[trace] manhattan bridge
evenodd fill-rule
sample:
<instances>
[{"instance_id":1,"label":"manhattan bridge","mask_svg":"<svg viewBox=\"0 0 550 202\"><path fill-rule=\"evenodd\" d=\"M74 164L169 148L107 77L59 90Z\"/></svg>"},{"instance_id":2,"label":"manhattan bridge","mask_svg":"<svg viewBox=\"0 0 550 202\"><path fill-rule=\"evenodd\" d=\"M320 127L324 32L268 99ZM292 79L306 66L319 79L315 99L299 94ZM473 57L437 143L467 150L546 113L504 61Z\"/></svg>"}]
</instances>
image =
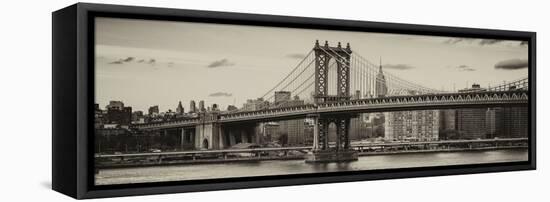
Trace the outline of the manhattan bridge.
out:
<instances>
[{"instance_id":1,"label":"manhattan bridge","mask_svg":"<svg viewBox=\"0 0 550 202\"><path fill-rule=\"evenodd\" d=\"M248 111L222 111L202 112L196 117L177 120L133 125L135 129L145 131L155 131L178 130L182 136L192 136L191 140L195 147L211 150L220 150L229 148L231 140L236 135L255 133L255 129L260 123L298 119L313 119L313 143L309 154L306 158L306 162L344 161L357 159L356 152L350 147L350 120L362 113L385 112L393 111L493 107L512 107L516 106L527 107L529 94L527 77L510 82L480 90L472 90L465 92L448 92L426 87L382 71L382 66L375 64L352 50L349 43L344 47L339 43L335 46L330 46L328 42L321 44L316 41L311 51L281 80L259 97L274 104L267 109ZM276 103L274 92L287 91L293 95L309 99L306 103L300 105L288 106ZM335 143L329 144L328 132L330 123L337 127Z\"/></svg>"}]
</instances>

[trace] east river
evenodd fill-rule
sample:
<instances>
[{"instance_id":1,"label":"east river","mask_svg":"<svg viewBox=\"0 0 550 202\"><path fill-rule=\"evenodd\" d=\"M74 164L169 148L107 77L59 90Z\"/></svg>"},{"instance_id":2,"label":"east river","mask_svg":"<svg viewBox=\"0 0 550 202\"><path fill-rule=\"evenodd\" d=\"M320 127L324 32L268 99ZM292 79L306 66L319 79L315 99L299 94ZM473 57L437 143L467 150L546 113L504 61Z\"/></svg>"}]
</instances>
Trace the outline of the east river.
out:
<instances>
[{"instance_id":1,"label":"east river","mask_svg":"<svg viewBox=\"0 0 550 202\"><path fill-rule=\"evenodd\" d=\"M383 169L396 168L420 167L450 165L473 164L505 162L528 161L528 154L527 149L512 149L510 150L476 151L446 152L402 154L367 156L361 156L358 161L342 163L308 164L301 160L278 160L254 162L246 162L211 164L181 165L125 168L103 169L96 176L96 185L119 184L171 181L236 177L277 175L328 172Z\"/></svg>"}]
</instances>

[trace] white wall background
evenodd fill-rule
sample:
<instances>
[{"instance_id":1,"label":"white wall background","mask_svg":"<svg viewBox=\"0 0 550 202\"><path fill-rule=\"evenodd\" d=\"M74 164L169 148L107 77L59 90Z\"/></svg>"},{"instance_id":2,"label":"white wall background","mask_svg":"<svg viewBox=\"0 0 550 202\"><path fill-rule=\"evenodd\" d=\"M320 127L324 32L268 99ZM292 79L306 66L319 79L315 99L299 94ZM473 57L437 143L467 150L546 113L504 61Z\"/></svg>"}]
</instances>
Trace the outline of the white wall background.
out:
<instances>
[{"instance_id":1,"label":"white wall background","mask_svg":"<svg viewBox=\"0 0 550 202\"><path fill-rule=\"evenodd\" d=\"M550 112L549 106L544 106L550 95L544 91L550 84L544 77L549 74L548 64L550 27L547 20L550 16L546 2L533 0L511 1L505 0L493 1L462 0L458 1L388 0L375 2L343 0L329 1L272 0L266 1L226 0L148 1L90 1L97 3L112 3L132 5L270 14L408 23L468 27L536 31L538 35L538 141L538 171L529 171L391 180L253 189L118 198L105 200L120 201L271 201L457 201L526 201L530 199L541 201L549 198L550 177L548 156L550 151L549 136L550 129L545 126L549 119L544 115ZM71 199L50 190L51 182L51 12L74 3L68 0L50 1L2 1L0 15L0 127L0 201L67 201ZM24 143L25 147L18 146Z\"/></svg>"}]
</instances>

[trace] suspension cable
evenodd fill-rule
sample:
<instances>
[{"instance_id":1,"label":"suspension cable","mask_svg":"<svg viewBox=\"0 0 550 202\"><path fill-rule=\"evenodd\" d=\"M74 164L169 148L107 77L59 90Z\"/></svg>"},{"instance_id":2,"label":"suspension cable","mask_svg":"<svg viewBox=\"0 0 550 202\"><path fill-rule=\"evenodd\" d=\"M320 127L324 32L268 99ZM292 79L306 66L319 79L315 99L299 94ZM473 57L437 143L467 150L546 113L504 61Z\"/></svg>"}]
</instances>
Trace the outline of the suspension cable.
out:
<instances>
[{"instance_id":1,"label":"suspension cable","mask_svg":"<svg viewBox=\"0 0 550 202\"><path fill-rule=\"evenodd\" d=\"M313 52L313 48L298 64L295 68L294 67L288 75L287 75L278 83L271 89L265 93L262 97L263 98L268 95L268 94L274 90L279 86L288 78L299 68L306 59L310 57Z\"/></svg>"}]
</instances>

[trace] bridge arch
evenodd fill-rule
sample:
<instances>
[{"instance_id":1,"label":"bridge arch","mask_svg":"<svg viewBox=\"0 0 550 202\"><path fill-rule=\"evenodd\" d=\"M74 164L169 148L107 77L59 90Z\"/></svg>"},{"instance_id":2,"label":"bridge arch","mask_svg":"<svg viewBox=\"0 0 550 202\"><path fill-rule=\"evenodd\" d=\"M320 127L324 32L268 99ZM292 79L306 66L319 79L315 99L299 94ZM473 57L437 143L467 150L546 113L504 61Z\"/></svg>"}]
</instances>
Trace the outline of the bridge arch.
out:
<instances>
[{"instance_id":1,"label":"bridge arch","mask_svg":"<svg viewBox=\"0 0 550 202\"><path fill-rule=\"evenodd\" d=\"M206 139L203 139L201 146L202 149L209 149L209 143L208 139L204 138Z\"/></svg>"},{"instance_id":2,"label":"bridge arch","mask_svg":"<svg viewBox=\"0 0 550 202\"><path fill-rule=\"evenodd\" d=\"M327 73L326 77L327 81L326 80L327 95L338 95L338 87L336 84L338 80L339 73L338 72L337 61L333 58L329 57L328 60Z\"/></svg>"},{"instance_id":3,"label":"bridge arch","mask_svg":"<svg viewBox=\"0 0 550 202\"><path fill-rule=\"evenodd\" d=\"M328 122L327 139L328 142L336 142L337 138L337 130L338 128L336 124L335 120L329 120Z\"/></svg>"}]
</instances>

